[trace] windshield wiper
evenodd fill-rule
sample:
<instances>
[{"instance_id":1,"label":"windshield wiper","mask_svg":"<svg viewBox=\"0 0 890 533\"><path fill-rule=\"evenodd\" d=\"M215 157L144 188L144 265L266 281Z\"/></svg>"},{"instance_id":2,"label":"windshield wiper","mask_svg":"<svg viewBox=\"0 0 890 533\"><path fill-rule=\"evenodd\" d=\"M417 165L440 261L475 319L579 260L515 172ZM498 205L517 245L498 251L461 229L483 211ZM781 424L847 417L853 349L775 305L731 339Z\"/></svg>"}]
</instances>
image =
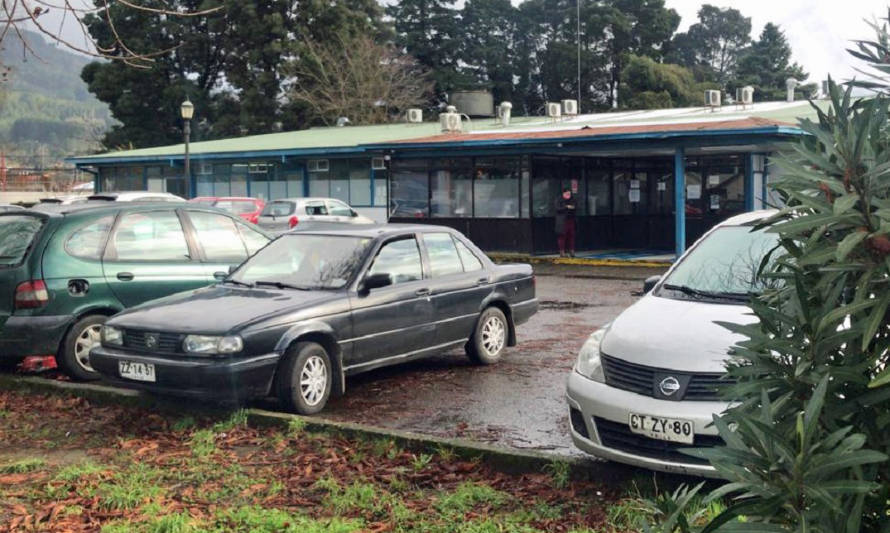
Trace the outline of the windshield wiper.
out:
<instances>
[{"instance_id":1,"label":"windshield wiper","mask_svg":"<svg viewBox=\"0 0 890 533\"><path fill-rule=\"evenodd\" d=\"M248 283L247 283L232 279L227 278L227 279L222 280L221 283L229 283L237 285L246 287L251 288L255 285Z\"/></svg>"},{"instance_id":2,"label":"windshield wiper","mask_svg":"<svg viewBox=\"0 0 890 533\"><path fill-rule=\"evenodd\" d=\"M310 287L295 285L277 281L262 280L254 282L254 286L272 286L281 289L291 289L307 291L312 289Z\"/></svg>"},{"instance_id":3,"label":"windshield wiper","mask_svg":"<svg viewBox=\"0 0 890 533\"><path fill-rule=\"evenodd\" d=\"M727 299L737 301L748 301L752 295L749 294L733 292L709 291L702 290L682 285L665 284L663 287L664 288L681 292L687 295L702 298L706 298Z\"/></svg>"}]
</instances>

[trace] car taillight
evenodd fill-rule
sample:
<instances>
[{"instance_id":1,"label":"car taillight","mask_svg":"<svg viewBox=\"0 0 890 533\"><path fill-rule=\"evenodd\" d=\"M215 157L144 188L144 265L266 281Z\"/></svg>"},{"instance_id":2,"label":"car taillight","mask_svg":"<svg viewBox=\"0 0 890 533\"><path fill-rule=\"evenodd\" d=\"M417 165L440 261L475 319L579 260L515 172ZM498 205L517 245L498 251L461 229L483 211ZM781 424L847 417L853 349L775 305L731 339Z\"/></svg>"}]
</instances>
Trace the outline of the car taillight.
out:
<instances>
[{"instance_id":1,"label":"car taillight","mask_svg":"<svg viewBox=\"0 0 890 533\"><path fill-rule=\"evenodd\" d=\"M297 216L291 216L289 220L289 227L292 228L299 224L299 220Z\"/></svg>"},{"instance_id":2,"label":"car taillight","mask_svg":"<svg viewBox=\"0 0 890 533\"><path fill-rule=\"evenodd\" d=\"M251 214L248 218L248 221L255 224L258 222L258 216L259 216L256 212L255 214Z\"/></svg>"},{"instance_id":3,"label":"car taillight","mask_svg":"<svg viewBox=\"0 0 890 533\"><path fill-rule=\"evenodd\" d=\"M43 280L30 280L21 283L16 287L14 303L16 309L23 309L43 307L49 300L46 286Z\"/></svg>"}]
</instances>

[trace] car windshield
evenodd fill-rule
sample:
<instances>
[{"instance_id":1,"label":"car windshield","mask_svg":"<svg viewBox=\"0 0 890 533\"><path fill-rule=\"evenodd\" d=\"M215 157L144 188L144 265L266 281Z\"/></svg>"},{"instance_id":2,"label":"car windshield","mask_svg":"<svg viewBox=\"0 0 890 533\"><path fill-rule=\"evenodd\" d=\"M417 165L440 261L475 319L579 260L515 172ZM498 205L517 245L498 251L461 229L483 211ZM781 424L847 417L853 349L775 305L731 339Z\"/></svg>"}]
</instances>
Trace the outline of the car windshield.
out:
<instances>
[{"instance_id":1,"label":"car windshield","mask_svg":"<svg viewBox=\"0 0 890 533\"><path fill-rule=\"evenodd\" d=\"M746 300L749 295L762 292L770 280L759 278L757 273L764 256L778 244L777 234L760 231L751 232L751 226L725 226L717 229L704 238L677 266L664 281L662 288L686 297L742 297Z\"/></svg>"},{"instance_id":2,"label":"car windshield","mask_svg":"<svg viewBox=\"0 0 890 533\"><path fill-rule=\"evenodd\" d=\"M23 260L35 237L43 226L44 220L40 217L28 215L5 215L0 217L0 266L16 265Z\"/></svg>"},{"instance_id":3,"label":"car windshield","mask_svg":"<svg viewBox=\"0 0 890 533\"><path fill-rule=\"evenodd\" d=\"M309 289L340 289L349 281L360 266L372 239L346 236L288 234L274 241L257 253L227 279L230 281L251 286L278 286L282 288Z\"/></svg>"},{"instance_id":4,"label":"car windshield","mask_svg":"<svg viewBox=\"0 0 890 533\"><path fill-rule=\"evenodd\" d=\"M293 214L295 209L295 204L292 202L285 202L278 201L269 203L265 206L261 213L261 216L274 216L272 217L287 216Z\"/></svg>"}]
</instances>

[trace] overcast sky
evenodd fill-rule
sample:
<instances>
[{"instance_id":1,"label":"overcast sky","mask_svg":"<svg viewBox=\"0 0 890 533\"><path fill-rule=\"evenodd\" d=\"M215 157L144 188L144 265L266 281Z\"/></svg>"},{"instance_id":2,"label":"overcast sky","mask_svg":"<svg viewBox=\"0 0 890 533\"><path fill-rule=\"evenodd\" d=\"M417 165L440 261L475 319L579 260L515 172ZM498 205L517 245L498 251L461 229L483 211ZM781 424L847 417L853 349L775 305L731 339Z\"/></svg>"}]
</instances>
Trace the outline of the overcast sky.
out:
<instances>
[{"instance_id":1,"label":"overcast sky","mask_svg":"<svg viewBox=\"0 0 890 533\"><path fill-rule=\"evenodd\" d=\"M846 53L850 39L871 39L873 31L864 20L886 16L890 0L748 0L742 1L712 0L707 3L723 8L734 7L752 20L752 38L756 39L767 21L778 24L789 39L793 53L793 61L800 63L809 74L811 81L825 79L829 73L835 79L848 79L857 74L852 69L860 63ZM684 31L697 20L697 12L702 4L702 0L666 0L666 5L676 10L682 16L680 30Z\"/></svg>"},{"instance_id":2,"label":"overcast sky","mask_svg":"<svg viewBox=\"0 0 890 533\"><path fill-rule=\"evenodd\" d=\"M865 19L871 20L875 17L886 16L889 0L711 0L707 3L721 7L734 7L752 19L752 38L757 38L765 23L774 22L782 28L791 43L794 60L801 64L810 75L811 82L823 79L829 74L842 81L856 75L853 69L858 63L845 52L851 39L867 39L873 36L871 28L866 24ZM697 12L702 4L702 0L666 0L667 6L675 9L682 16L680 30L684 31L697 20ZM62 34L79 44L83 44L83 36L69 18ZM59 21L51 20L55 17L61 19L59 10L51 11L47 26L58 27ZM92 5L86 0L74 0L87 5ZM384 0L388 5L396 0ZM523 0L511 0L516 5ZM462 5L464 0L458 0L457 4Z\"/></svg>"}]
</instances>

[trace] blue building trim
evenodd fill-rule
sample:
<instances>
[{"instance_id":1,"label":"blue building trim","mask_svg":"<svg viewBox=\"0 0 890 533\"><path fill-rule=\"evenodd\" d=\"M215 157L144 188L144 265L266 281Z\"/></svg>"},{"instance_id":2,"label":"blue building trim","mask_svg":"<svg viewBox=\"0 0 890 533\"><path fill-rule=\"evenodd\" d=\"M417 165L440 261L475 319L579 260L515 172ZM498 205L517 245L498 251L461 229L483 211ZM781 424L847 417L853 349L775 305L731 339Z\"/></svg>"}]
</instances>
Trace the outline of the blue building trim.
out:
<instances>
[{"instance_id":1,"label":"blue building trim","mask_svg":"<svg viewBox=\"0 0 890 533\"><path fill-rule=\"evenodd\" d=\"M675 212L675 253L678 259L686 249L686 227L685 210L686 206L685 197L686 190L685 169L685 150L681 147L677 147L674 153L674 192L675 196L674 200Z\"/></svg>"},{"instance_id":2,"label":"blue building trim","mask_svg":"<svg viewBox=\"0 0 890 533\"><path fill-rule=\"evenodd\" d=\"M754 168L754 153L747 153L745 159L745 174L744 178L745 210L749 212L754 210L755 191Z\"/></svg>"}]
</instances>

